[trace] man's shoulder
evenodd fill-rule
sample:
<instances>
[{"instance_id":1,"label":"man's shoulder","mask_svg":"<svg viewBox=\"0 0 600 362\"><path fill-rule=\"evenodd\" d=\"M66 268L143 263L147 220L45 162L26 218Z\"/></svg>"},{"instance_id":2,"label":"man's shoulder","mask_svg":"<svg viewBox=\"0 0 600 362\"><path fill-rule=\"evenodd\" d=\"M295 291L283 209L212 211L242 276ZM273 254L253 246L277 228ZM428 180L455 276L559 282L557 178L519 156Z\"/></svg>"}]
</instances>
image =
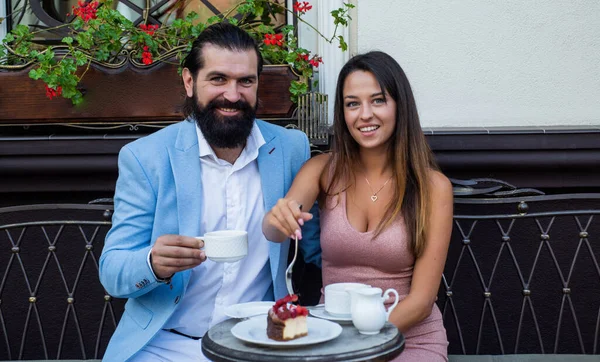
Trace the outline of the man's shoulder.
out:
<instances>
[{"instance_id":1,"label":"man's shoulder","mask_svg":"<svg viewBox=\"0 0 600 362\"><path fill-rule=\"evenodd\" d=\"M308 139L305 133L298 129L288 128L277 125L261 120L256 120L257 123L265 141L269 138L276 137L280 137L285 143L289 143L292 145L300 145L308 143Z\"/></svg>"},{"instance_id":2,"label":"man's shoulder","mask_svg":"<svg viewBox=\"0 0 600 362\"><path fill-rule=\"evenodd\" d=\"M190 122L186 120L170 125L150 134L140 138L128 144L127 147L133 150L142 149L147 150L148 147L156 147L174 145L177 139L179 133L182 128L190 126Z\"/></svg>"}]
</instances>

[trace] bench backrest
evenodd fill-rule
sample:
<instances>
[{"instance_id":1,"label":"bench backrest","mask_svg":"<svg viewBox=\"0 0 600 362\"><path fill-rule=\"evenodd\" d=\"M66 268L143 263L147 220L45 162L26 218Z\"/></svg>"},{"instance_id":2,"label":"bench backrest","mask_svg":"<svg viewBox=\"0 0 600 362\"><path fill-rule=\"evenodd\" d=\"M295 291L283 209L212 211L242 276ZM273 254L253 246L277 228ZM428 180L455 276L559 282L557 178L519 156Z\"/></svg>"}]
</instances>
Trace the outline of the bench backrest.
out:
<instances>
[{"instance_id":1,"label":"bench backrest","mask_svg":"<svg viewBox=\"0 0 600 362\"><path fill-rule=\"evenodd\" d=\"M534 190L520 190L488 180L475 180L466 185L457 180L455 186L455 223L447 262L438 299L450 343L449 354L574 353L599 353L600 299L600 220L600 194L544 195ZM110 223L112 208L110 204L71 205L57 204L0 208L0 360L25 359L100 359L123 311L124 301L111 298L100 285L98 277L98 261Z\"/></svg>"},{"instance_id":2,"label":"bench backrest","mask_svg":"<svg viewBox=\"0 0 600 362\"><path fill-rule=\"evenodd\" d=\"M599 354L600 301L600 194L577 194L545 195L534 189L519 189L497 180L481 179L455 183L455 205L453 234L437 304L442 311L449 341L449 354L567 353L576 354Z\"/></svg>"}]
</instances>

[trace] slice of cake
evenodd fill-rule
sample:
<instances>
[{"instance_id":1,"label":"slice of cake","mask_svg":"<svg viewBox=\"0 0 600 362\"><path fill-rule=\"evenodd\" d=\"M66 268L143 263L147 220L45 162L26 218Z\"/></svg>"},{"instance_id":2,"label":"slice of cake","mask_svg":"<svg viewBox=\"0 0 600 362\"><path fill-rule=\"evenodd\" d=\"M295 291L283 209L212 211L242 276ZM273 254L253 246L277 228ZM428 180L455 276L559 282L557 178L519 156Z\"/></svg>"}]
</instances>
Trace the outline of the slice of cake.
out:
<instances>
[{"instance_id":1,"label":"slice of cake","mask_svg":"<svg viewBox=\"0 0 600 362\"><path fill-rule=\"evenodd\" d=\"M271 339L279 341L287 341L308 335L307 322L308 309L290 303L299 301L297 295L289 295L277 301L273 307L269 310L267 318L267 336Z\"/></svg>"}]
</instances>

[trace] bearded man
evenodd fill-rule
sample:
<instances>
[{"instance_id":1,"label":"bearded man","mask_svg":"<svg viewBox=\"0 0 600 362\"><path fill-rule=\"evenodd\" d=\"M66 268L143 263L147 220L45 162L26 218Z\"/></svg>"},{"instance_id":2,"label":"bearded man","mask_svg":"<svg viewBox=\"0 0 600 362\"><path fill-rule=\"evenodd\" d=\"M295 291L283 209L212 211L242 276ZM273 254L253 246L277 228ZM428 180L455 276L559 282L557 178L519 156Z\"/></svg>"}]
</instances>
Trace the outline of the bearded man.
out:
<instances>
[{"instance_id":1,"label":"bearded man","mask_svg":"<svg viewBox=\"0 0 600 362\"><path fill-rule=\"evenodd\" d=\"M275 300L287 295L284 276L289 248L289 239L282 243L269 242L262 233L261 224L264 216L288 190L297 172L310 155L306 134L295 130L289 130L256 119L258 81L263 61L255 41L246 32L231 24L219 23L209 27L200 34L183 64L182 78L187 96L184 111L187 119L127 145L119 153L119 172L114 200L113 226L107 235L100 261L100 279L107 292L114 297L128 298L124 313L104 355L105 361L202 361L201 338L209 328L225 319L225 307L242 302ZM248 255L238 262L222 263L207 260L202 242L194 237L216 230L244 230L248 232ZM318 217L303 226L300 248L305 261L320 265Z\"/></svg>"}]
</instances>

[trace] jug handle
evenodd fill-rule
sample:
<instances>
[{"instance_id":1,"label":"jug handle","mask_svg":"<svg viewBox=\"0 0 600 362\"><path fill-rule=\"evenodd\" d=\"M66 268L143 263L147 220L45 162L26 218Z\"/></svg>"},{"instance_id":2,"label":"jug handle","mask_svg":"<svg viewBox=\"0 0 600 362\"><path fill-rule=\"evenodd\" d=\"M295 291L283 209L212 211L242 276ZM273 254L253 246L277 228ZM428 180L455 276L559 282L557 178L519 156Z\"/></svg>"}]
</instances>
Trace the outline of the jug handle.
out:
<instances>
[{"instance_id":1,"label":"jug handle","mask_svg":"<svg viewBox=\"0 0 600 362\"><path fill-rule=\"evenodd\" d=\"M395 296L395 300L386 313L386 320L389 320L389 316L393 309L395 308L399 301L399 296L396 290L392 288L388 289L383 293L383 301L384 301L388 298L390 293L394 295Z\"/></svg>"}]
</instances>

